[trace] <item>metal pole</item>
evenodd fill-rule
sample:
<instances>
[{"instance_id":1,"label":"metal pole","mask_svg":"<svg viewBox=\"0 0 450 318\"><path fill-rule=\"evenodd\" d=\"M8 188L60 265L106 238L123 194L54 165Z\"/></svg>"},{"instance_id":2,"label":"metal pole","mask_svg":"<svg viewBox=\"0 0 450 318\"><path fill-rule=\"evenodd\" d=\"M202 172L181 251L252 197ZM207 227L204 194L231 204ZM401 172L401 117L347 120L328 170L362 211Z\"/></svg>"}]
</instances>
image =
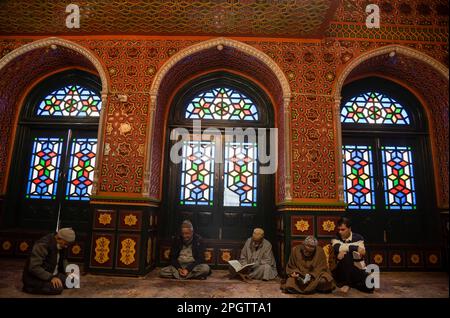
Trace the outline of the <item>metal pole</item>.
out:
<instances>
[{"instance_id":1,"label":"metal pole","mask_svg":"<svg viewBox=\"0 0 450 318\"><path fill-rule=\"evenodd\" d=\"M72 133L72 129L69 129L67 133L66 146L64 157L65 167L61 167L60 172L60 182L64 182L66 178L67 174L68 166L68 155L70 144ZM60 198L58 205L58 210L56 226L56 232L58 232L60 225L61 220L60 220L62 204L61 200ZM62 188L60 185L60 189Z\"/></svg>"}]
</instances>

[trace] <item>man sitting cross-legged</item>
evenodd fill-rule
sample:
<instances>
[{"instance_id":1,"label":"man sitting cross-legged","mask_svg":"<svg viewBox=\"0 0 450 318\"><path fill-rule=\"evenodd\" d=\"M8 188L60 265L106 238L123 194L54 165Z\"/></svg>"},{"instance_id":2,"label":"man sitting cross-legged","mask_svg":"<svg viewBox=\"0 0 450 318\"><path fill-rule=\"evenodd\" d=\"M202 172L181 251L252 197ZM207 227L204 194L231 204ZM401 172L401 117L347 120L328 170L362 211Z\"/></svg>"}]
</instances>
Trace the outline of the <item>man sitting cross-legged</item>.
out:
<instances>
[{"instance_id":1,"label":"man sitting cross-legged","mask_svg":"<svg viewBox=\"0 0 450 318\"><path fill-rule=\"evenodd\" d=\"M248 238L241 251L239 262L242 266L249 265L245 268L245 272L238 272L237 274L245 281L251 279L268 281L276 278L278 274L277 272L275 259L272 250L272 246L270 242L264 238L264 230L260 228L255 228L253 232L252 237ZM234 270L230 265L230 271L233 276L237 275Z\"/></svg>"},{"instance_id":2,"label":"man sitting cross-legged","mask_svg":"<svg viewBox=\"0 0 450 318\"><path fill-rule=\"evenodd\" d=\"M335 287L334 281L330 271L328 268L326 257L323 249L319 246L316 238L312 236L308 236L302 244L298 245L293 248L286 268L286 272L288 276L286 282L281 284L281 289L287 293L302 293L302 294L318 292L331 292Z\"/></svg>"},{"instance_id":3,"label":"man sitting cross-legged","mask_svg":"<svg viewBox=\"0 0 450 318\"><path fill-rule=\"evenodd\" d=\"M365 270L364 255L365 257L366 252L364 244L364 238L358 234L351 231L351 221L347 218L343 217L337 222L338 232L337 237L331 241L335 255L337 259L337 263L336 267L333 271L333 276L338 286L343 292L347 292L351 286L361 291L370 293L374 291L374 288L366 285L366 281L369 274Z\"/></svg>"},{"instance_id":4,"label":"man sitting cross-legged","mask_svg":"<svg viewBox=\"0 0 450 318\"><path fill-rule=\"evenodd\" d=\"M200 279L205 279L212 272L204 260L204 249L201 237L194 233L192 222L185 220L181 226L181 235L177 236L173 241L171 251L171 265L165 267L160 270L160 277L166 278L187 279L195 278Z\"/></svg>"}]
</instances>

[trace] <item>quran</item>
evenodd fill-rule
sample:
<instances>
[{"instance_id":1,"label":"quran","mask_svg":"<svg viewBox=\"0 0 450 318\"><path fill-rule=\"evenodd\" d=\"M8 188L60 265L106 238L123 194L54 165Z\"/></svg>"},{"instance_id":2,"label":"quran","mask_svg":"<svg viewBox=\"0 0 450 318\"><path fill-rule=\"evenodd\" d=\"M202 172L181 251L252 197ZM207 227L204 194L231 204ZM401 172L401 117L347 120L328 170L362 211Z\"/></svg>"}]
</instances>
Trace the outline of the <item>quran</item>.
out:
<instances>
[{"instance_id":1,"label":"quran","mask_svg":"<svg viewBox=\"0 0 450 318\"><path fill-rule=\"evenodd\" d=\"M233 269L236 273L237 273L245 271L245 269L249 268L254 265L255 265L255 263L251 263L244 265L242 265L239 261L235 260L231 260L227 262L229 263L229 264Z\"/></svg>"}]
</instances>

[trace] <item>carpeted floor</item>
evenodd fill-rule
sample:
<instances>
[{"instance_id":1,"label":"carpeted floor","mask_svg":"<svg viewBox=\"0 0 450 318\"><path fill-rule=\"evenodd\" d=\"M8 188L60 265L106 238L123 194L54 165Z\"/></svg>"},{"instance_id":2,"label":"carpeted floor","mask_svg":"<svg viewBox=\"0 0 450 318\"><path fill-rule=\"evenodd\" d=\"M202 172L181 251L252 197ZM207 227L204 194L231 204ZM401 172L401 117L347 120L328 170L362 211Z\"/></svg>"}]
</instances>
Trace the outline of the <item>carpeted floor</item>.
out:
<instances>
[{"instance_id":1,"label":"carpeted floor","mask_svg":"<svg viewBox=\"0 0 450 318\"><path fill-rule=\"evenodd\" d=\"M449 298L449 278L447 273L437 272L382 272L380 278L381 288L368 295L352 289L346 294L336 290L330 294L319 294L304 296L283 294L279 288L279 280L268 282L253 281L249 283L227 279L227 271L217 270L206 280L182 281L162 279L157 276L157 270L154 270L147 275L139 278L108 276L87 274L81 277L81 288L65 290L62 295L50 297L156 297L167 298L175 297L188 298L192 297L207 298L220 298L224 297L239 298L268 298L291 297L358 297L393 298L414 297ZM9 297L17 298L30 297L48 297L50 296L37 296L25 294L21 290L22 285L21 280L22 269L25 259L0 259L0 298Z\"/></svg>"}]
</instances>

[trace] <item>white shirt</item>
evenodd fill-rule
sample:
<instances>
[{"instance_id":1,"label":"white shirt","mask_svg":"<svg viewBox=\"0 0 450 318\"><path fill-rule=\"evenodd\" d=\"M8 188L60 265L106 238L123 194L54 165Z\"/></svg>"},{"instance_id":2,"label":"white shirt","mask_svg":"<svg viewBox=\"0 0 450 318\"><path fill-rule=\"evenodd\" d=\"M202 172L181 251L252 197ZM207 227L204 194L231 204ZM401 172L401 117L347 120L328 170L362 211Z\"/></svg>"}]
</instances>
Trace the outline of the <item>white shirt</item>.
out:
<instances>
[{"instance_id":1,"label":"white shirt","mask_svg":"<svg viewBox=\"0 0 450 318\"><path fill-rule=\"evenodd\" d=\"M60 257L60 253L58 249L57 255L57 259L56 266L53 272L53 275L57 275L58 273L58 266Z\"/></svg>"}]
</instances>

